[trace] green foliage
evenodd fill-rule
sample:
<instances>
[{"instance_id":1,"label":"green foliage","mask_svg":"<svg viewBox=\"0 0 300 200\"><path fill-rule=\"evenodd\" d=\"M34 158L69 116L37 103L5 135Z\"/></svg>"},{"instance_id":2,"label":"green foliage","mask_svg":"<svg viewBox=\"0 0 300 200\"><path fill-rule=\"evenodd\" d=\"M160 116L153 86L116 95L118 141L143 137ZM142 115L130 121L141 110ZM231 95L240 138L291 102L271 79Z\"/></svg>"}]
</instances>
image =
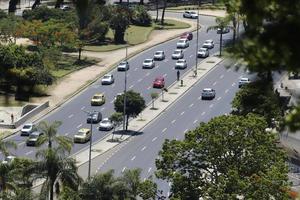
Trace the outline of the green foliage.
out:
<instances>
[{"instance_id":1,"label":"green foliage","mask_svg":"<svg viewBox=\"0 0 300 200\"><path fill-rule=\"evenodd\" d=\"M122 123L123 119L123 114L120 112L116 112L112 114L109 119L111 120L114 125L114 127L116 127L120 125Z\"/></svg>"},{"instance_id":2,"label":"green foliage","mask_svg":"<svg viewBox=\"0 0 300 200\"><path fill-rule=\"evenodd\" d=\"M57 199L62 200L81 200L81 198L79 196L78 192L73 190L70 188L66 186L64 187L63 188L61 192L60 191L59 198Z\"/></svg>"},{"instance_id":3,"label":"green foliage","mask_svg":"<svg viewBox=\"0 0 300 200\"><path fill-rule=\"evenodd\" d=\"M18 31L20 20L16 17L12 15L8 16L10 17L1 18L1 15L0 18L0 41L6 43L14 43L16 38L17 37L19 36L19 32Z\"/></svg>"},{"instance_id":4,"label":"green foliage","mask_svg":"<svg viewBox=\"0 0 300 200\"><path fill-rule=\"evenodd\" d=\"M7 17L8 16L6 12L4 10L0 9L0 20L1 20Z\"/></svg>"},{"instance_id":5,"label":"green foliage","mask_svg":"<svg viewBox=\"0 0 300 200\"><path fill-rule=\"evenodd\" d=\"M247 85L244 85L236 94L232 102L233 112L235 114L246 116L249 113L254 113L263 116L271 127L272 123L272 117L277 121L282 121L283 111L280 102L279 96L274 93L273 88L273 83L269 81L263 80L253 82Z\"/></svg>"},{"instance_id":6,"label":"green foliage","mask_svg":"<svg viewBox=\"0 0 300 200\"><path fill-rule=\"evenodd\" d=\"M142 5L141 5L134 7L134 9L132 15L132 24L142 26L150 26L152 21L151 17L148 13L144 6Z\"/></svg>"},{"instance_id":7,"label":"green foliage","mask_svg":"<svg viewBox=\"0 0 300 200\"><path fill-rule=\"evenodd\" d=\"M146 180L141 183L140 184L138 189L139 191L139 195L142 199L147 200L155 200L158 192L157 189L157 184L152 181L151 179L148 179Z\"/></svg>"},{"instance_id":8,"label":"green foliage","mask_svg":"<svg viewBox=\"0 0 300 200\"><path fill-rule=\"evenodd\" d=\"M286 190L288 187L287 168L285 164L285 154L275 143L275 136L271 133L265 132L267 125L264 118L251 114L244 116L237 116L233 115L216 117L207 123L202 123L194 130L187 133L183 141L171 140L166 140L159 154L160 158L156 160L157 176L172 182L171 192L174 198L194 200L204 197L208 199L238 199L238 196L242 196L246 199L289 199Z\"/></svg>"},{"instance_id":9,"label":"green foliage","mask_svg":"<svg viewBox=\"0 0 300 200\"><path fill-rule=\"evenodd\" d=\"M131 117L136 117L145 107L145 101L142 96L138 93L137 93L132 90L130 90L125 93L126 94L119 95L114 103L115 108L116 112L118 112L123 113L124 99L124 95L126 95L126 112L125 110L126 115L130 116Z\"/></svg>"}]
</instances>

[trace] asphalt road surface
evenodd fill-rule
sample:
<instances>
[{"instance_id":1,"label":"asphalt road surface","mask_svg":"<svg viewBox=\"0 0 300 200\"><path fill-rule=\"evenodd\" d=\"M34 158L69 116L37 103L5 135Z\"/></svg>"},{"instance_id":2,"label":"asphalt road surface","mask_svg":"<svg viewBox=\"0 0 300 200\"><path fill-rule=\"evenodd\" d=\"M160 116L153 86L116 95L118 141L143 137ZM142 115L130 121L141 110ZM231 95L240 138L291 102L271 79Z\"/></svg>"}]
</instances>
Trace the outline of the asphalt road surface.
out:
<instances>
[{"instance_id":1,"label":"asphalt road surface","mask_svg":"<svg viewBox=\"0 0 300 200\"><path fill-rule=\"evenodd\" d=\"M115 76L115 82L113 85L103 86L101 84L101 80L98 80L72 99L63 104L60 108L41 119L50 123L56 120L63 122L62 126L59 127L58 132L62 135L68 136L72 138L75 133L81 128L90 128L90 124L86 123L87 114L83 111L91 111L96 110L102 112L103 117L109 117L114 111L114 107L113 102L116 95L124 91L124 72L118 72L114 69L111 73ZM174 70L175 63L176 61L171 59L171 55L176 48L176 43L179 39L174 39L149 49L129 59L130 69L127 73L127 90L133 90L140 93L148 104L151 99L150 94L155 91L158 92L160 91L152 88L152 83L156 76L164 76L166 81L166 87L176 81L176 70ZM19 157L24 157L35 158L36 147L27 147L25 143L27 137L21 137L19 133L18 133L8 138L8 139L16 142L18 146L18 150L12 150L12 153ZM190 42L190 46L184 50L184 55L188 65L187 69L181 71L181 75L187 70L195 66L196 44L196 36L194 32L194 39ZM210 55L218 51L219 37L215 31L206 32L206 28L202 28L199 32L199 48L200 48L205 39L213 39L215 43L215 48L210 51ZM156 61L156 66L152 69L142 69L142 62L147 58L153 58L153 53L158 50L164 50L167 58L163 61ZM103 105L98 107L90 105L90 100L93 95L100 92L104 93L106 97L106 103ZM107 132L97 130L97 125L93 125L93 141L95 142L101 139ZM205 27L212 25L214 21L214 18L205 16L200 16L199 21ZM88 142L84 144L75 144L72 150L72 154L88 146ZM224 40L231 38L231 34L224 34ZM177 14L177 17L182 17L182 14ZM197 59L200 61L203 59Z\"/></svg>"}]
</instances>

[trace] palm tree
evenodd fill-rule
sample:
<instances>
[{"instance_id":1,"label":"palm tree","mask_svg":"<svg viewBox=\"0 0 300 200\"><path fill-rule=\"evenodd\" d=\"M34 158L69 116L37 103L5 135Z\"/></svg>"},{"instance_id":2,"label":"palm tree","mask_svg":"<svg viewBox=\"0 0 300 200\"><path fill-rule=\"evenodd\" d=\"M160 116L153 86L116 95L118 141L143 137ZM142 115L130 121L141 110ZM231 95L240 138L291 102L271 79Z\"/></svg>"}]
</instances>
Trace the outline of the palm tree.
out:
<instances>
[{"instance_id":1,"label":"palm tree","mask_svg":"<svg viewBox=\"0 0 300 200\"><path fill-rule=\"evenodd\" d=\"M141 182L141 171L142 171L139 167L138 169L126 170L123 173L122 179L126 185L129 191L130 197L130 199L135 200L139 193L139 189Z\"/></svg>"},{"instance_id":2,"label":"palm tree","mask_svg":"<svg viewBox=\"0 0 300 200\"><path fill-rule=\"evenodd\" d=\"M217 25L208 27L207 30L207 32L212 30L216 30L215 31L219 29L220 31L221 29L220 34L220 47L219 56L222 56L222 50L223 34L223 30L226 28L231 28L228 25L228 20L224 18L218 17L217 16L216 21Z\"/></svg>"},{"instance_id":3,"label":"palm tree","mask_svg":"<svg viewBox=\"0 0 300 200\"><path fill-rule=\"evenodd\" d=\"M9 164L2 164L1 162L0 167L0 199L2 199L1 195L2 196L4 196L8 195L7 191L12 191L16 189L16 186L13 181L11 174L12 166Z\"/></svg>"},{"instance_id":4,"label":"palm tree","mask_svg":"<svg viewBox=\"0 0 300 200\"><path fill-rule=\"evenodd\" d=\"M82 181L81 177L78 175L77 170L76 161L72 158L67 157L65 150L60 147L56 148L50 148L41 150L36 153L36 157L39 161L35 162L29 170L32 170L34 179L46 178L46 179L42 186L41 194L45 195L47 197L51 200L53 200L54 192L54 185L61 182L62 186L67 186L76 192L78 189L78 187Z\"/></svg>"},{"instance_id":5,"label":"palm tree","mask_svg":"<svg viewBox=\"0 0 300 200\"><path fill-rule=\"evenodd\" d=\"M42 132L44 133L42 137L40 137L38 141L38 145L40 146L43 144L48 143L48 147L50 150L53 146L53 142L55 141L61 147L65 150L69 152L71 151L72 145L73 144L72 139L66 136L59 136L57 133L57 131L58 127L63 123L59 121L55 121L51 124L49 124L45 121L41 121L38 126L38 129Z\"/></svg>"},{"instance_id":6,"label":"palm tree","mask_svg":"<svg viewBox=\"0 0 300 200\"><path fill-rule=\"evenodd\" d=\"M9 148L13 148L16 149L17 147L16 143L12 141L6 141L0 140L0 151L4 156L8 156L10 154L8 150Z\"/></svg>"}]
</instances>

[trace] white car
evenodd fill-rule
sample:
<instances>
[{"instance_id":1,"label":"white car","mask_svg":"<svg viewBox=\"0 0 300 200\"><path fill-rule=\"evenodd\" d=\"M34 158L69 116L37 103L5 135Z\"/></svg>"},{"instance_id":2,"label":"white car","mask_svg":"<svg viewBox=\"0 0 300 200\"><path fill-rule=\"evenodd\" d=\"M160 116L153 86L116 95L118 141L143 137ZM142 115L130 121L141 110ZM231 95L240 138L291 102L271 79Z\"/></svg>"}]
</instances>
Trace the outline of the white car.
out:
<instances>
[{"instance_id":1,"label":"white car","mask_svg":"<svg viewBox=\"0 0 300 200\"><path fill-rule=\"evenodd\" d=\"M7 156L2 160L2 164L9 164L17 157L10 155L8 156Z\"/></svg>"},{"instance_id":2,"label":"white car","mask_svg":"<svg viewBox=\"0 0 300 200\"><path fill-rule=\"evenodd\" d=\"M200 48L197 53L198 58L205 58L209 56L209 52L207 48Z\"/></svg>"},{"instance_id":3,"label":"white car","mask_svg":"<svg viewBox=\"0 0 300 200\"><path fill-rule=\"evenodd\" d=\"M185 48L189 47L189 43L188 39L181 39L177 42L176 46L177 44L177 48Z\"/></svg>"},{"instance_id":4,"label":"white car","mask_svg":"<svg viewBox=\"0 0 300 200\"><path fill-rule=\"evenodd\" d=\"M185 59L180 59L176 62L175 67L175 69L183 69L187 68L187 63Z\"/></svg>"},{"instance_id":5,"label":"white car","mask_svg":"<svg viewBox=\"0 0 300 200\"><path fill-rule=\"evenodd\" d=\"M184 56L183 51L181 49L177 49L173 52L172 57L172 59L182 59Z\"/></svg>"},{"instance_id":6,"label":"white car","mask_svg":"<svg viewBox=\"0 0 300 200\"><path fill-rule=\"evenodd\" d=\"M230 29L227 27L223 27L222 31L221 32L221 28L217 28L217 34L222 34L220 33L225 34L230 32Z\"/></svg>"},{"instance_id":7,"label":"white car","mask_svg":"<svg viewBox=\"0 0 300 200\"><path fill-rule=\"evenodd\" d=\"M127 61L123 61L120 63L119 64L117 68L118 71L125 71L129 70L129 63Z\"/></svg>"},{"instance_id":8,"label":"white car","mask_svg":"<svg viewBox=\"0 0 300 200\"><path fill-rule=\"evenodd\" d=\"M142 66L143 69L147 68L150 69L155 67L155 63L153 59L145 59Z\"/></svg>"},{"instance_id":9,"label":"white car","mask_svg":"<svg viewBox=\"0 0 300 200\"><path fill-rule=\"evenodd\" d=\"M210 49L214 48L214 44L213 40L205 40L205 41L202 46L203 48L207 48Z\"/></svg>"},{"instance_id":10,"label":"white car","mask_svg":"<svg viewBox=\"0 0 300 200\"><path fill-rule=\"evenodd\" d=\"M156 51L154 55L154 60L164 60L165 58L165 56L164 51Z\"/></svg>"},{"instance_id":11,"label":"white car","mask_svg":"<svg viewBox=\"0 0 300 200\"><path fill-rule=\"evenodd\" d=\"M250 79L245 77L243 77L239 80L238 85L239 88L242 87L242 86L250 83Z\"/></svg>"},{"instance_id":12,"label":"white car","mask_svg":"<svg viewBox=\"0 0 300 200\"><path fill-rule=\"evenodd\" d=\"M198 14L196 12L192 11L185 11L183 14L184 19L185 18L189 18L196 19L198 18Z\"/></svg>"},{"instance_id":13,"label":"white car","mask_svg":"<svg viewBox=\"0 0 300 200\"><path fill-rule=\"evenodd\" d=\"M98 129L102 131L108 131L112 129L113 129L113 125L111 121L112 120L107 119L109 118L105 118L99 123L99 127Z\"/></svg>"},{"instance_id":14,"label":"white car","mask_svg":"<svg viewBox=\"0 0 300 200\"><path fill-rule=\"evenodd\" d=\"M202 91L201 98L204 99L211 99L215 98L215 94L216 94L215 90L211 88L204 88Z\"/></svg>"},{"instance_id":15,"label":"white car","mask_svg":"<svg viewBox=\"0 0 300 200\"><path fill-rule=\"evenodd\" d=\"M28 136L33 132L36 130L36 129L35 125L31 123L27 123L26 125L25 123L21 130L21 136Z\"/></svg>"},{"instance_id":16,"label":"white car","mask_svg":"<svg viewBox=\"0 0 300 200\"><path fill-rule=\"evenodd\" d=\"M71 7L67 5L62 5L60 8L61 10L66 11L71 9Z\"/></svg>"},{"instance_id":17,"label":"white car","mask_svg":"<svg viewBox=\"0 0 300 200\"><path fill-rule=\"evenodd\" d=\"M107 74L105 75L104 75L101 81L101 84L104 85L109 85L114 83L114 78L112 74Z\"/></svg>"}]
</instances>

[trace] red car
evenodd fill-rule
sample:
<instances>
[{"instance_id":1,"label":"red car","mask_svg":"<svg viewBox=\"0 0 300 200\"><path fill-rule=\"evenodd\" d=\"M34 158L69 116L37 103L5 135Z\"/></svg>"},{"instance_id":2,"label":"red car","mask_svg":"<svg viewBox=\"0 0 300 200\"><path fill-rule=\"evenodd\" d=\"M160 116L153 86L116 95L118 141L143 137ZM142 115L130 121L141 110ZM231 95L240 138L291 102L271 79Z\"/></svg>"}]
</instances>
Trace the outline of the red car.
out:
<instances>
[{"instance_id":1,"label":"red car","mask_svg":"<svg viewBox=\"0 0 300 200\"><path fill-rule=\"evenodd\" d=\"M164 88L165 84L164 77L159 77L155 78L155 79L153 83L153 88Z\"/></svg>"},{"instance_id":2,"label":"red car","mask_svg":"<svg viewBox=\"0 0 300 200\"><path fill-rule=\"evenodd\" d=\"M189 40L192 40L193 38L193 34L190 32L186 32L184 33L179 37L181 38L185 38Z\"/></svg>"}]
</instances>

